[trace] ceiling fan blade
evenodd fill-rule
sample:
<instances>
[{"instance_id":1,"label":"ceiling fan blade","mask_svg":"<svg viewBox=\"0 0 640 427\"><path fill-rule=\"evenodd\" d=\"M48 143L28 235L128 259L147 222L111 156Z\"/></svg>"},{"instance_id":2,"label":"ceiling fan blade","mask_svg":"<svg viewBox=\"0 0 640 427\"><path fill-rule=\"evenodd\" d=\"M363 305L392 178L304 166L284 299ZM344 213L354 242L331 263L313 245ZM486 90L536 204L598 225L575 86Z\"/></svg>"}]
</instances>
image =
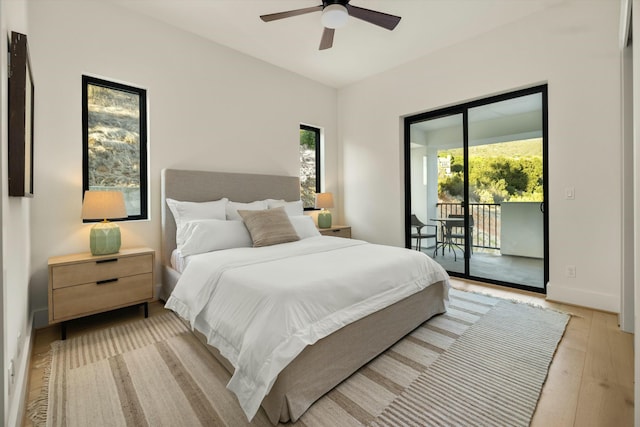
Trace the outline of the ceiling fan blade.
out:
<instances>
[{"instance_id":1,"label":"ceiling fan blade","mask_svg":"<svg viewBox=\"0 0 640 427\"><path fill-rule=\"evenodd\" d=\"M401 17L385 13L363 8L346 4L350 16L357 18L392 31L401 20Z\"/></svg>"},{"instance_id":2,"label":"ceiling fan blade","mask_svg":"<svg viewBox=\"0 0 640 427\"><path fill-rule=\"evenodd\" d=\"M319 48L319 50L325 50L331 48L333 43L334 36L335 30L331 28L326 28L325 26L322 36Z\"/></svg>"},{"instance_id":3,"label":"ceiling fan blade","mask_svg":"<svg viewBox=\"0 0 640 427\"><path fill-rule=\"evenodd\" d=\"M285 18L296 16L323 10L323 5L288 11L264 15L259 16L264 22L268 22Z\"/></svg>"}]
</instances>

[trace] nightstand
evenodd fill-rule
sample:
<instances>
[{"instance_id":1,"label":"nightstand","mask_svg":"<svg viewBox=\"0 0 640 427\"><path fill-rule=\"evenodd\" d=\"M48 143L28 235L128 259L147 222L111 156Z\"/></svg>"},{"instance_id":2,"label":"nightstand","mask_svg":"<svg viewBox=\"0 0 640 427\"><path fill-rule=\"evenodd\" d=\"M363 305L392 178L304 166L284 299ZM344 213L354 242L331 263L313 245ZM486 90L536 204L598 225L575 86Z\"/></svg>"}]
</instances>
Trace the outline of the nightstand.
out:
<instances>
[{"instance_id":1,"label":"nightstand","mask_svg":"<svg viewBox=\"0 0 640 427\"><path fill-rule=\"evenodd\" d=\"M347 238L351 238L351 226L334 225L334 226L327 228L319 228L321 235Z\"/></svg>"},{"instance_id":2,"label":"nightstand","mask_svg":"<svg viewBox=\"0 0 640 427\"><path fill-rule=\"evenodd\" d=\"M153 300L153 271L155 252L148 248L124 249L117 253L108 255L93 256L89 253L85 253L52 257L48 259L49 283L48 290L49 324L62 323L62 340L66 339L66 321L119 308L135 305L144 305L145 317L148 317L148 302Z\"/></svg>"}]
</instances>

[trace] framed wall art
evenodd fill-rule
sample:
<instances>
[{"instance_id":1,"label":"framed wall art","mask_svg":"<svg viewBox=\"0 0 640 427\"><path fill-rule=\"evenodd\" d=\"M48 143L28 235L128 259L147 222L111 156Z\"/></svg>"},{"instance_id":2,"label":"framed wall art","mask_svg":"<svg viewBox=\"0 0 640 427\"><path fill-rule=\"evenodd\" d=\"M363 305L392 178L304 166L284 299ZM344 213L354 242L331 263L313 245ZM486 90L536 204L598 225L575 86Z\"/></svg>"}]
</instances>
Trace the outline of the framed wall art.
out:
<instances>
[{"instance_id":1,"label":"framed wall art","mask_svg":"<svg viewBox=\"0 0 640 427\"><path fill-rule=\"evenodd\" d=\"M8 111L8 196L23 197L33 197L34 193L33 173L34 127L34 86L29 57L27 36L13 31L9 43Z\"/></svg>"}]
</instances>

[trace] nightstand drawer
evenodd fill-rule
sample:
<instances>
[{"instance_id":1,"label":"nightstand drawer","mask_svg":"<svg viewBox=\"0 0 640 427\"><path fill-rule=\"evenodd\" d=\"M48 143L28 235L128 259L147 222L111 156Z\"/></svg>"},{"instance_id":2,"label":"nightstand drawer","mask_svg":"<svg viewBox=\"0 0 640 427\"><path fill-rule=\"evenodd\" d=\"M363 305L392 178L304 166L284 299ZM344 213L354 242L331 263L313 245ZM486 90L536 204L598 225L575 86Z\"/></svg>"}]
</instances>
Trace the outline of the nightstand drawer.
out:
<instances>
[{"instance_id":1,"label":"nightstand drawer","mask_svg":"<svg viewBox=\"0 0 640 427\"><path fill-rule=\"evenodd\" d=\"M324 229L320 229L320 233L323 235L328 236L340 237L345 238L351 238L351 227L346 227L341 227L332 228Z\"/></svg>"},{"instance_id":2,"label":"nightstand drawer","mask_svg":"<svg viewBox=\"0 0 640 427\"><path fill-rule=\"evenodd\" d=\"M103 311L105 307L114 308L123 307L153 298L152 272L121 278L105 279L103 283L91 283L70 287L64 287L53 291L53 320L58 321L96 312Z\"/></svg>"},{"instance_id":3,"label":"nightstand drawer","mask_svg":"<svg viewBox=\"0 0 640 427\"><path fill-rule=\"evenodd\" d=\"M153 255L147 254L137 256L119 257L117 253L112 257L104 257L92 262L85 262L74 264L52 266L51 271L52 277L51 277L53 289L57 289L67 287L129 276L133 274L148 273L152 272L153 266Z\"/></svg>"}]
</instances>

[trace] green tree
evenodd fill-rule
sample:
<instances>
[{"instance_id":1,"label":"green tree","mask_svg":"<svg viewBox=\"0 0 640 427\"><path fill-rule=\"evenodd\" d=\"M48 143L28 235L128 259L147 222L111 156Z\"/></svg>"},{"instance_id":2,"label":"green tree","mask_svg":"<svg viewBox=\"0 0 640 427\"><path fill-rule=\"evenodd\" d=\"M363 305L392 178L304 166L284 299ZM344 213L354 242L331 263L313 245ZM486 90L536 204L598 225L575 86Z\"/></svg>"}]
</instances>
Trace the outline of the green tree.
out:
<instances>
[{"instance_id":1,"label":"green tree","mask_svg":"<svg viewBox=\"0 0 640 427\"><path fill-rule=\"evenodd\" d=\"M301 129L300 132L300 144L307 149L311 150L315 150L316 146L315 133L313 132Z\"/></svg>"},{"instance_id":2,"label":"green tree","mask_svg":"<svg viewBox=\"0 0 640 427\"><path fill-rule=\"evenodd\" d=\"M469 148L470 156L468 168L470 191L470 203L499 203L503 201L543 201L543 174L542 155L539 140L495 144L473 147ZM449 168L440 168L438 182L439 200L444 201L458 201L463 199L463 174L464 170L462 149L440 151L439 158L449 159ZM528 155L519 157L517 153L524 153Z\"/></svg>"}]
</instances>

